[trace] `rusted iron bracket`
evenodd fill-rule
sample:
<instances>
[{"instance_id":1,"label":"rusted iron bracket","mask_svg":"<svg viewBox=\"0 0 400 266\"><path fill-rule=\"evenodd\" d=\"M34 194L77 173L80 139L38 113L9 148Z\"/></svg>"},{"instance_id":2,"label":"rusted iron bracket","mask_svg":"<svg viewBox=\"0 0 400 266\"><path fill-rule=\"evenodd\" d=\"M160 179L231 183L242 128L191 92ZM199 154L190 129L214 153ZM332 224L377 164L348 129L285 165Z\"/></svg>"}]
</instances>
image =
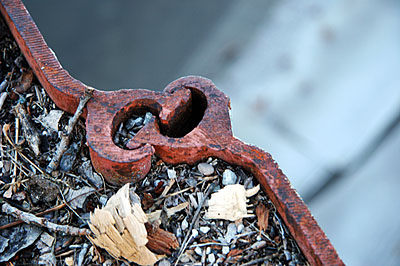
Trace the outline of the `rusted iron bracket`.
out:
<instances>
[{"instance_id":1,"label":"rusted iron bracket","mask_svg":"<svg viewBox=\"0 0 400 266\"><path fill-rule=\"evenodd\" d=\"M191 76L179 79L171 83L161 92L145 90L123 90L108 92L95 90L93 97L88 103L83 116L86 120L87 140L93 165L110 183L119 184L137 181L144 177L150 169L151 157L154 153L167 163L194 163L210 156L218 157L230 163L242 166L255 176L273 203L310 263L314 265L344 265L334 248L309 211L269 153L236 139L232 134L229 112L230 106L229 98L217 88L209 79ZM58 107L73 114L79 101L89 87L81 82L73 78L63 69L52 51L47 45L21 0L0 0L0 10L25 57L42 85ZM113 137L118 125L133 114L140 114L150 111L155 116L127 145L127 150L122 149L114 144Z\"/></svg>"}]
</instances>

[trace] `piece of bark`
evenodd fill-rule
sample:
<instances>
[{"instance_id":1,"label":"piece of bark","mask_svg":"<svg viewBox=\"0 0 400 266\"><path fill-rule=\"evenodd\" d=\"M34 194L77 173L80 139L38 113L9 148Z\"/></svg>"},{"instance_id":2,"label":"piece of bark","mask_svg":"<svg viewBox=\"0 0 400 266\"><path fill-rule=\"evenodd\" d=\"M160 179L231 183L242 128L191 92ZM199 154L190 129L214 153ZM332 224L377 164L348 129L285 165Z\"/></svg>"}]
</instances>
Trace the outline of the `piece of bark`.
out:
<instances>
[{"instance_id":1,"label":"piece of bark","mask_svg":"<svg viewBox=\"0 0 400 266\"><path fill-rule=\"evenodd\" d=\"M147 236L148 242L146 246L148 248L153 252L157 254L162 254L171 255L173 250L177 249L179 246L179 244L174 234L173 234L162 229L156 224L154 224L146 223Z\"/></svg>"},{"instance_id":2,"label":"piece of bark","mask_svg":"<svg viewBox=\"0 0 400 266\"><path fill-rule=\"evenodd\" d=\"M141 203L142 201L143 209L143 210L147 210L148 209L154 204L154 200L151 194L149 193L143 193L143 197Z\"/></svg>"},{"instance_id":3,"label":"piece of bark","mask_svg":"<svg viewBox=\"0 0 400 266\"><path fill-rule=\"evenodd\" d=\"M257 222L258 226L261 231L265 231L267 229L268 225L269 211L267 207L263 204L261 203L257 205L256 210Z\"/></svg>"},{"instance_id":4,"label":"piece of bark","mask_svg":"<svg viewBox=\"0 0 400 266\"><path fill-rule=\"evenodd\" d=\"M101 209L97 209L91 214L89 226L95 235L95 238L91 238L95 244L107 250L113 256L117 258L123 257L132 262L142 265L151 265L155 263L163 257L152 252L145 246L149 241L145 224L148 220L140 205L140 198L133 192L129 191L129 184L127 184L109 199L105 207Z\"/></svg>"},{"instance_id":5,"label":"piece of bark","mask_svg":"<svg viewBox=\"0 0 400 266\"><path fill-rule=\"evenodd\" d=\"M244 186L239 184L235 184L233 185L228 185L223 188L217 192L212 194L210 199L208 203L209 207L205 218L210 219L222 219L226 220L235 221L247 217L252 217L253 215L248 212L246 202L248 201L247 197L255 195L259 190L259 186L252 189L246 191Z\"/></svg>"}]
</instances>

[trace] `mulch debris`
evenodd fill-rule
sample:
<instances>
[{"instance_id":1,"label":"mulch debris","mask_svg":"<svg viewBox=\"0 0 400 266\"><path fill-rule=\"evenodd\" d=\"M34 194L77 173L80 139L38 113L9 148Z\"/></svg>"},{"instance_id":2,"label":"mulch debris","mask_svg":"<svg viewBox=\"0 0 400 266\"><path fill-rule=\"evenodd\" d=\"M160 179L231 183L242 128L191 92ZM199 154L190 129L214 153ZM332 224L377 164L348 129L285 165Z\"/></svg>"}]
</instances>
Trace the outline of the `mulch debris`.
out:
<instances>
[{"instance_id":1,"label":"mulch debris","mask_svg":"<svg viewBox=\"0 0 400 266\"><path fill-rule=\"evenodd\" d=\"M89 231L90 214L97 208L103 208L120 187L106 183L101 175L92 166L86 141L84 120L78 119L72 128L67 127L71 123L72 115L59 110L48 96L30 69L2 19L0 19L0 212L0 261L8 265L138 265L123 258L114 258L105 250L94 245L86 234L94 235ZM228 164L217 158L209 158L195 165L168 165L154 155L150 173L141 181L130 185L130 191L139 197L141 206L149 221L146 225L148 239L147 248L158 255L165 255L156 265L309 265L294 239L290 234L271 201L262 190L258 190L256 179L240 167ZM122 149L151 118L151 112L138 116L133 116L120 125L113 141ZM253 194L244 196L244 206L240 202L225 206L209 206L216 203L211 198L221 196L221 192L234 187L236 191ZM229 212L222 219L207 218L213 208L224 208L225 213L238 208L233 222ZM60 142L66 143L60 152Z\"/></svg>"}]
</instances>

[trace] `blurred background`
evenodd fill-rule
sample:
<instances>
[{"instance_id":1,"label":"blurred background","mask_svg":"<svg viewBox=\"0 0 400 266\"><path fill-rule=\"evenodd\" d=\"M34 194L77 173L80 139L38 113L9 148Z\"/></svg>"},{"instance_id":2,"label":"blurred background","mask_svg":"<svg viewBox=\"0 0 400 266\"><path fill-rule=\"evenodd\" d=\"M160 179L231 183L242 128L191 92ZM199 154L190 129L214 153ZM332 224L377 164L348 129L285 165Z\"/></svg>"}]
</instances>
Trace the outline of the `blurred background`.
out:
<instances>
[{"instance_id":1,"label":"blurred background","mask_svg":"<svg viewBox=\"0 0 400 266\"><path fill-rule=\"evenodd\" d=\"M296 1L261 0L153 1L101 1L97 0L43 1L26 0L25 3L50 47L54 50L63 66L76 78L98 89L111 90L122 88L145 88L160 90L170 82L184 75L201 75L209 78L231 98L233 131L235 135L244 141L258 146L271 153L305 201L347 265L400 265L400 103L400 0Z\"/></svg>"}]
</instances>

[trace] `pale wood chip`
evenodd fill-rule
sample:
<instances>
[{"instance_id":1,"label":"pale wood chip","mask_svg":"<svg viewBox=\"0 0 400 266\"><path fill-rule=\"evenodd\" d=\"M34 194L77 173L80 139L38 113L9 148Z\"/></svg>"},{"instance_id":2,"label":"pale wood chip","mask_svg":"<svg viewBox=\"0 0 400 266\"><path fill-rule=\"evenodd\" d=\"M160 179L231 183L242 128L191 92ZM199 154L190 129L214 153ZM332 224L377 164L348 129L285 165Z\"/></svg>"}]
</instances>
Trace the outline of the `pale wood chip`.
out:
<instances>
[{"instance_id":1,"label":"pale wood chip","mask_svg":"<svg viewBox=\"0 0 400 266\"><path fill-rule=\"evenodd\" d=\"M258 191L257 187L246 191L244 186L239 184L235 184L233 185L228 185L223 188L217 192L212 194L210 199L208 202L209 207L206 213L205 218L210 219L222 219L226 220L235 221L247 217L253 217L247 210L246 201L247 203L247 197L255 195Z\"/></svg>"}]
</instances>

